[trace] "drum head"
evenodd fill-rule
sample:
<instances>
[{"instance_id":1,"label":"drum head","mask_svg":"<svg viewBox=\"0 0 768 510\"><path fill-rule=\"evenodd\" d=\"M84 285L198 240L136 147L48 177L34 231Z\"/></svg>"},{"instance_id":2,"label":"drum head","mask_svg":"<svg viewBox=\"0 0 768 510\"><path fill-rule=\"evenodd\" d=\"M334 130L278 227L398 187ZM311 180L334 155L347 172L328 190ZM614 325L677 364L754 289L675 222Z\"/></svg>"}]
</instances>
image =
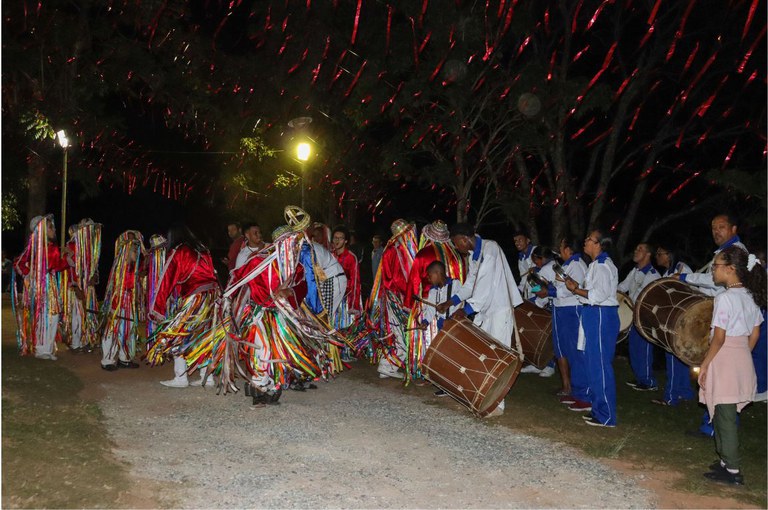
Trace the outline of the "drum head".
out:
<instances>
[{"instance_id":1,"label":"drum head","mask_svg":"<svg viewBox=\"0 0 768 510\"><path fill-rule=\"evenodd\" d=\"M673 353L684 362L692 366L700 366L709 348L710 330L713 312L714 300L705 300L690 306L680 318L676 326L675 337L673 345Z\"/></svg>"},{"instance_id":2,"label":"drum head","mask_svg":"<svg viewBox=\"0 0 768 510\"><path fill-rule=\"evenodd\" d=\"M620 328L619 333L620 333L619 338L628 332L633 322L633 305L631 299L625 294L621 292L617 292L617 299L619 303L618 313L619 313Z\"/></svg>"},{"instance_id":3,"label":"drum head","mask_svg":"<svg viewBox=\"0 0 768 510\"><path fill-rule=\"evenodd\" d=\"M522 367L519 358L505 368L495 381L486 394L486 398L483 403L484 407L476 412L478 416L483 417L493 412L496 408L504 399L509 392L516 381Z\"/></svg>"}]
</instances>

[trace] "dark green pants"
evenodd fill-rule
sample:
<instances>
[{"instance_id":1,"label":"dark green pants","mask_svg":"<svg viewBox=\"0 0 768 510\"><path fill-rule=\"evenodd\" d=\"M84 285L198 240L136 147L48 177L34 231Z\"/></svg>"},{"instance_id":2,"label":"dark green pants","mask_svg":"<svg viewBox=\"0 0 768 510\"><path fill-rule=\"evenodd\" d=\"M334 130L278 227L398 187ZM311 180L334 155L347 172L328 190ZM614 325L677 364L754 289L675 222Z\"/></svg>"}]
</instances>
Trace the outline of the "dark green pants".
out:
<instances>
[{"instance_id":1,"label":"dark green pants","mask_svg":"<svg viewBox=\"0 0 768 510\"><path fill-rule=\"evenodd\" d=\"M713 424L715 431L716 452L726 465L728 469L736 470L740 469L739 445L737 417L737 408L736 404L720 404L715 406L715 410L713 420Z\"/></svg>"}]
</instances>

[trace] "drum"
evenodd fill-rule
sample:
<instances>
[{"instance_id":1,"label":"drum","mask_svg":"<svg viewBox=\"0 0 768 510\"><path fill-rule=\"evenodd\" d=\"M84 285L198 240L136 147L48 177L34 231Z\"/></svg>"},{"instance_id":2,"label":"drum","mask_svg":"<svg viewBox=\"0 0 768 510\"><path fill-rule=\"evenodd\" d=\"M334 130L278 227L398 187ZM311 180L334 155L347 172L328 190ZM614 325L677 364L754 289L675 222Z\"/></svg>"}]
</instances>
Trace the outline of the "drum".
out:
<instances>
[{"instance_id":1,"label":"drum","mask_svg":"<svg viewBox=\"0 0 768 510\"><path fill-rule=\"evenodd\" d=\"M547 310L539 307L529 301L525 301L514 309L515 322L518 329L522 349L525 359L539 369L544 369L554 357L554 349L552 337L552 314Z\"/></svg>"},{"instance_id":2,"label":"drum","mask_svg":"<svg viewBox=\"0 0 768 510\"><path fill-rule=\"evenodd\" d=\"M467 319L456 320L448 319L427 350L422 361L422 372L425 378L448 393L478 416L483 417L492 412L504 398L516 380L521 368L520 359L514 351L498 342Z\"/></svg>"},{"instance_id":3,"label":"drum","mask_svg":"<svg viewBox=\"0 0 768 510\"><path fill-rule=\"evenodd\" d=\"M692 366L698 366L703 361L709 346L710 328L714 302L713 298L703 295L687 284L672 278L663 278L650 283L639 295L634 307L634 325L642 336L651 342L676 355L680 360Z\"/></svg>"},{"instance_id":4,"label":"drum","mask_svg":"<svg viewBox=\"0 0 768 510\"><path fill-rule=\"evenodd\" d=\"M619 305L618 309L620 325L619 335L617 339L617 343L626 340L629 334L629 330L633 322L633 304L628 295L622 292L617 292L617 298Z\"/></svg>"}]
</instances>

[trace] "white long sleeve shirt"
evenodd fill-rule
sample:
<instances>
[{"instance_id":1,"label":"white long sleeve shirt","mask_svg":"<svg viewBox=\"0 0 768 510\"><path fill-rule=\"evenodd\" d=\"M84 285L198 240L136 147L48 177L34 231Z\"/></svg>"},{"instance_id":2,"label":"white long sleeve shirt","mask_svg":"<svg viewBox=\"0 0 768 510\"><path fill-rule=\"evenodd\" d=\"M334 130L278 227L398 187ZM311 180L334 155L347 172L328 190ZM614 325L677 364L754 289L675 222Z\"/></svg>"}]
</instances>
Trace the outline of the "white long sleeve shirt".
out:
<instances>
[{"instance_id":1,"label":"white long sleeve shirt","mask_svg":"<svg viewBox=\"0 0 768 510\"><path fill-rule=\"evenodd\" d=\"M551 282L549 293L553 300L553 306L558 307L575 306L579 305L579 298L568 290L564 282L556 279ZM587 265L579 253L573 255L562 264L563 269L568 276L582 286L588 269Z\"/></svg>"},{"instance_id":2,"label":"white long sleeve shirt","mask_svg":"<svg viewBox=\"0 0 768 510\"><path fill-rule=\"evenodd\" d=\"M628 295L634 304L642 290L652 282L660 278L659 274L649 262L647 265L641 268L634 267L621 283L618 286L618 290Z\"/></svg>"},{"instance_id":3,"label":"white long sleeve shirt","mask_svg":"<svg viewBox=\"0 0 768 510\"><path fill-rule=\"evenodd\" d=\"M467 276L463 284L456 289L451 299L454 305L465 302L464 308L467 314L477 313L480 318L475 321L480 323L484 316L494 315L506 310L511 314L514 307L520 305L523 301L505 256L498 244L494 241L482 239L479 235L475 235L475 247L469 260Z\"/></svg>"},{"instance_id":4,"label":"white long sleeve shirt","mask_svg":"<svg viewBox=\"0 0 768 510\"><path fill-rule=\"evenodd\" d=\"M698 288L699 291L710 296L715 296L725 291L725 287L718 286L714 283L712 275L712 265L717 255L726 248L732 246L736 246L748 251L744 244L742 244L738 235L728 240L715 251L711 260L708 264L695 273L682 273L680 279Z\"/></svg>"},{"instance_id":5,"label":"white long sleeve shirt","mask_svg":"<svg viewBox=\"0 0 768 510\"><path fill-rule=\"evenodd\" d=\"M518 268L521 279L517 289L522 293L522 296L526 299L532 297L530 288L527 284L527 273L534 265L531 255L536 246L529 244L528 248L524 251L518 253Z\"/></svg>"},{"instance_id":6,"label":"white long sleeve shirt","mask_svg":"<svg viewBox=\"0 0 768 510\"><path fill-rule=\"evenodd\" d=\"M582 288L588 291L588 297L579 296L579 302L584 305L601 306L619 306L616 295L618 284L618 270L610 258L605 251L589 264Z\"/></svg>"}]
</instances>

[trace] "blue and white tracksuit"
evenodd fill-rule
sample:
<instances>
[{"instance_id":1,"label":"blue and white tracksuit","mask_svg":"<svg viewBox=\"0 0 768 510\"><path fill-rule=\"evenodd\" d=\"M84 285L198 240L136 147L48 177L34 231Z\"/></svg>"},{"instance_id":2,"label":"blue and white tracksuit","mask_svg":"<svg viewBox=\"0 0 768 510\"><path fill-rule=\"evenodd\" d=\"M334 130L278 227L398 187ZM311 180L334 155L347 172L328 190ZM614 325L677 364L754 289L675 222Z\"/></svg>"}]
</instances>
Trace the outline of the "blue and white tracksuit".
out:
<instances>
[{"instance_id":1,"label":"blue and white tracksuit","mask_svg":"<svg viewBox=\"0 0 768 510\"><path fill-rule=\"evenodd\" d=\"M654 345L640 335L633 324L629 332L629 347L630 365L638 383L650 387L656 387L656 381L653 372ZM660 278L658 273L649 262L648 264L641 268L636 267L632 269L625 279L618 286L618 290L627 294L634 304L643 289L652 282Z\"/></svg>"}]
</instances>

